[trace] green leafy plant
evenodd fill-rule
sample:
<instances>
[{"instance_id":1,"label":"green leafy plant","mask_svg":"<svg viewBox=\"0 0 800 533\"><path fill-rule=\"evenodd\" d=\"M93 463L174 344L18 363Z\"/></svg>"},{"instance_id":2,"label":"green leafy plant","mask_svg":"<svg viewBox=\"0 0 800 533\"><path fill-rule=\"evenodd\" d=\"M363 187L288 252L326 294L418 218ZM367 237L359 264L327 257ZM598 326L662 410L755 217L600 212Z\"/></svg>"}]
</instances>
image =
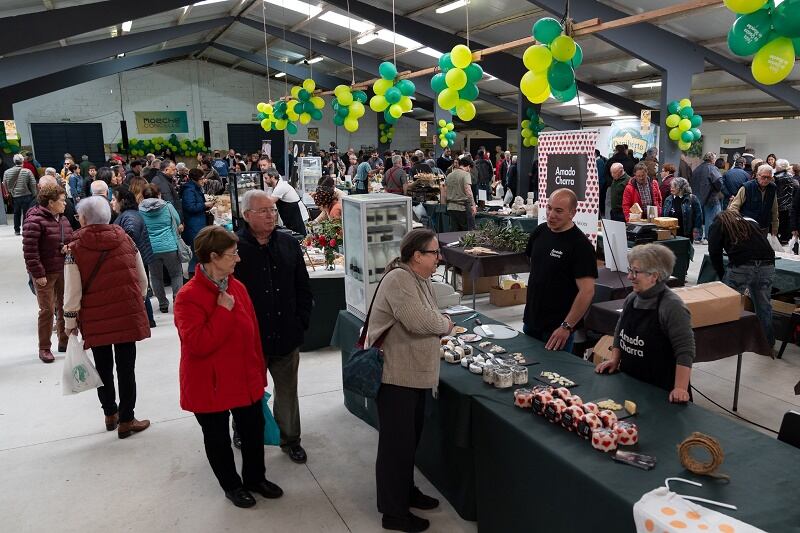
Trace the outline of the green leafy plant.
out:
<instances>
[{"instance_id":1,"label":"green leafy plant","mask_svg":"<svg viewBox=\"0 0 800 533\"><path fill-rule=\"evenodd\" d=\"M309 226L309 233L304 241L305 247L317 247L323 250L327 267L332 267L334 263L335 255L343 244L343 237L341 220L326 220Z\"/></svg>"},{"instance_id":2,"label":"green leafy plant","mask_svg":"<svg viewBox=\"0 0 800 533\"><path fill-rule=\"evenodd\" d=\"M507 251L517 253L525 251L530 234L515 226L505 225L500 225L493 222L487 222L475 231L466 233L459 242L461 247L468 248L476 246L482 246L501 251Z\"/></svg>"}]
</instances>

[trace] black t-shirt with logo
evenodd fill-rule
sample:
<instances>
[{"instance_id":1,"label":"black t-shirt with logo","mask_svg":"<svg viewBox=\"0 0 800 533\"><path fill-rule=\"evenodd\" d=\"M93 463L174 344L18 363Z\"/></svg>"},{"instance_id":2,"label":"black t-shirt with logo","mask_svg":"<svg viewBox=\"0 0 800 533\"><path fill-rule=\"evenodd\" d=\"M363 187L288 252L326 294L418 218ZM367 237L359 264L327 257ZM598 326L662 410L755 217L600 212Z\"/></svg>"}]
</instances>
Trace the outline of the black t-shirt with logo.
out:
<instances>
[{"instance_id":1,"label":"black t-shirt with logo","mask_svg":"<svg viewBox=\"0 0 800 533\"><path fill-rule=\"evenodd\" d=\"M524 312L524 322L531 328L545 332L554 330L564 321L578 293L576 279L588 277L598 278L595 250L590 241L576 225L564 232L555 233L548 228L547 223L542 223L536 228L529 238L526 254L531 260L531 270L528 285L526 306Z\"/></svg>"}]
</instances>

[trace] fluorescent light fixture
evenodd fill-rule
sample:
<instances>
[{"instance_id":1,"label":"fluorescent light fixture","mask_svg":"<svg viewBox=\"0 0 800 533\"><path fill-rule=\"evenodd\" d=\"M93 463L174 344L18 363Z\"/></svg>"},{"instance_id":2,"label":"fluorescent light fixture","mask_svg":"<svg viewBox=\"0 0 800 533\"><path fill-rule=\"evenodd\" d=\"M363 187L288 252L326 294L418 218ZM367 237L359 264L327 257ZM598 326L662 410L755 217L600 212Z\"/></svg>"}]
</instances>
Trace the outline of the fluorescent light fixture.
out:
<instances>
[{"instance_id":1,"label":"fluorescent light fixture","mask_svg":"<svg viewBox=\"0 0 800 533\"><path fill-rule=\"evenodd\" d=\"M584 104L583 108L599 116L614 117L619 115L619 110L598 104Z\"/></svg>"},{"instance_id":2,"label":"fluorescent light fixture","mask_svg":"<svg viewBox=\"0 0 800 533\"><path fill-rule=\"evenodd\" d=\"M484 71L484 80L487 81L492 81L497 80L497 77L494 76L489 73Z\"/></svg>"},{"instance_id":3,"label":"fluorescent light fixture","mask_svg":"<svg viewBox=\"0 0 800 533\"><path fill-rule=\"evenodd\" d=\"M656 87L660 87L662 84L661 80L656 80L654 81L644 82L633 84L632 87L634 89L649 88Z\"/></svg>"},{"instance_id":4,"label":"fluorescent light fixture","mask_svg":"<svg viewBox=\"0 0 800 533\"><path fill-rule=\"evenodd\" d=\"M200 6L223 2L227 0L204 0L193 5L196 6Z\"/></svg>"},{"instance_id":5,"label":"fluorescent light fixture","mask_svg":"<svg viewBox=\"0 0 800 533\"><path fill-rule=\"evenodd\" d=\"M404 49L415 50L422 47L422 44L409 38L393 32L387 29L382 29L378 31L378 38L389 43L395 43L400 48Z\"/></svg>"},{"instance_id":6,"label":"fluorescent light fixture","mask_svg":"<svg viewBox=\"0 0 800 533\"><path fill-rule=\"evenodd\" d=\"M579 102L579 97L577 96L567 102L562 103L559 107L577 106ZM580 104L585 106L585 99L581 97L580 100Z\"/></svg>"},{"instance_id":7,"label":"fluorescent light fixture","mask_svg":"<svg viewBox=\"0 0 800 533\"><path fill-rule=\"evenodd\" d=\"M284 72L277 72L274 77L277 78L281 78L286 76L286 73Z\"/></svg>"},{"instance_id":8,"label":"fluorescent light fixture","mask_svg":"<svg viewBox=\"0 0 800 533\"><path fill-rule=\"evenodd\" d=\"M435 12L438 14L443 14L454 10L464 6L470 3L469 0L457 0L455 1L436 8Z\"/></svg>"},{"instance_id":9,"label":"fluorescent light fixture","mask_svg":"<svg viewBox=\"0 0 800 533\"><path fill-rule=\"evenodd\" d=\"M619 120L636 119L637 119L641 118L634 115L623 115L621 116L620 116L615 117Z\"/></svg>"},{"instance_id":10,"label":"fluorescent light fixture","mask_svg":"<svg viewBox=\"0 0 800 533\"><path fill-rule=\"evenodd\" d=\"M125 57L125 53L123 53L125 52L121 53L116 56L117 58L121 58Z\"/></svg>"},{"instance_id":11,"label":"fluorescent light fixture","mask_svg":"<svg viewBox=\"0 0 800 533\"><path fill-rule=\"evenodd\" d=\"M373 30L376 27L368 22L350 17L332 11L328 11L319 17L319 19L336 25L345 28L349 28L356 32L361 33Z\"/></svg>"},{"instance_id":12,"label":"fluorescent light fixture","mask_svg":"<svg viewBox=\"0 0 800 533\"><path fill-rule=\"evenodd\" d=\"M310 64L314 64L323 61L324 57L322 56L317 56L313 58L312 58L307 61L309 65Z\"/></svg>"},{"instance_id":13,"label":"fluorescent light fixture","mask_svg":"<svg viewBox=\"0 0 800 533\"><path fill-rule=\"evenodd\" d=\"M314 6L300 0L265 0L263 1L269 4L276 5L312 18L318 15L323 11L319 6Z\"/></svg>"},{"instance_id":14,"label":"fluorescent light fixture","mask_svg":"<svg viewBox=\"0 0 800 533\"><path fill-rule=\"evenodd\" d=\"M372 32L362 36L357 39L356 41L358 45L363 45L373 41L374 40L378 38L378 37L377 33Z\"/></svg>"},{"instance_id":15,"label":"fluorescent light fixture","mask_svg":"<svg viewBox=\"0 0 800 533\"><path fill-rule=\"evenodd\" d=\"M443 53L439 51L429 47L424 47L417 50L416 51L423 54L437 59L441 57Z\"/></svg>"},{"instance_id":16,"label":"fluorescent light fixture","mask_svg":"<svg viewBox=\"0 0 800 533\"><path fill-rule=\"evenodd\" d=\"M130 20L122 23L121 27L123 32L130 32L132 27L132 20Z\"/></svg>"}]
</instances>

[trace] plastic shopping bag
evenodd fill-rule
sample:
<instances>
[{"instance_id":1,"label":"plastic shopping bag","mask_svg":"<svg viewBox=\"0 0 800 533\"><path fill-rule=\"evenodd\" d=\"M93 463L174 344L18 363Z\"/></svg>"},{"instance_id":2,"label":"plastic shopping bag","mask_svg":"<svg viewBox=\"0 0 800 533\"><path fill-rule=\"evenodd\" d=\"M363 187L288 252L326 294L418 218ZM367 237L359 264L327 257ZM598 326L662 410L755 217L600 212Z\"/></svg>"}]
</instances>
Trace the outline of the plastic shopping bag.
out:
<instances>
[{"instance_id":1,"label":"plastic shopping bag","mask_svg":"<svg viewBox=\"0 0 800 533\"><path fill-rule=\"evenodd\" d=\"M771 233L767 235L767 239L771 246L774 251L779 252L784 252L784 250L780 243L779 239L774 235L773 236Z\"/></svg>"},{"instance_id":2,"label":"plastic shopping bag","mask_svg":"<svg viewBox=\"0 0 800 533\"><path fill-rule=\"evenodd\" d=\"M62 391L64 395L76 394L88 390L94 389L103 385L103 382L84 349L82 341L75 335L70 335L69 337L66 355L64 363L62 381Z\"/></svg>"},{"instance_id":3,"label":"plastic shopping bag","mask_svg":"<svg viewBox=\"0 0 800 533\"><path fill-rule=\"evenodd\" d=\"M785 250L790 253L796 255L800 254L800 239L794 235L789 241L787 246Z\"/></svg>"},{"instance_id":4,"label":"plastic shopping bag","mask_svg":"<svg viewBox=\"0 0 800 533\"><path fill-rule=\"evenodd\" d=\"M262 401L262 408L265 420L264 429L264 445L275 446L280 445L280 431L278 426L269 407L268 402L271 396L268 392L265 391Z\"/></svg>"}]
</instances>

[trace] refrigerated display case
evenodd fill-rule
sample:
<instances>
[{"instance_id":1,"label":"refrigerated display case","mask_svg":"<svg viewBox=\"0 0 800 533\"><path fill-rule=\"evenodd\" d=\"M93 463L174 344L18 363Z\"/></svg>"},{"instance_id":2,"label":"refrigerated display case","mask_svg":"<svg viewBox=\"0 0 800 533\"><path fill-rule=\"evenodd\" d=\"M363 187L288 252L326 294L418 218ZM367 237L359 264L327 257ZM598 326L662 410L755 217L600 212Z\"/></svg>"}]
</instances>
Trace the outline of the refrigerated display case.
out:
<instances>
[{"instance_id":1,"label":"refrigerated display case","mask_svg":"<svg viewBox=\"0 0 800 533\"><path fill-rule=\"evenodd\" d=\"M342 201L342 212L345 264L345 297L348 311L364 321L375 290L389 262L400 255L400 241L412 228L411 198L400 195L385 193L345 196Z\"/></svg>"},{"instance_id":2,"label":"refrigerated display case","mask_svg":"<svg viewBox=\"0 0 800 533\"><path fill-rule=\"evenodd\" d=\"M320 157L302 157L297 159L298 181L298 190L302 197L303 202L307 205L315 205L313 200L310 195L316 190L318 182L322 175L322 161Z\"/></svg>"},{"instance_id":3,"label":"refrigerated display case","mask_svg":"<svg viewBox=\"0 0 800 533\"><path fill-rule=\"evenodd\" d=\"M228 174L228 186L231 199L231 217L234 229L235 231L241 224L240 203L242 195L251 190L264 190L264 184L261 172L255 171L250 171L246 172L233 172Z\"/></svg>"}]
</instances>

